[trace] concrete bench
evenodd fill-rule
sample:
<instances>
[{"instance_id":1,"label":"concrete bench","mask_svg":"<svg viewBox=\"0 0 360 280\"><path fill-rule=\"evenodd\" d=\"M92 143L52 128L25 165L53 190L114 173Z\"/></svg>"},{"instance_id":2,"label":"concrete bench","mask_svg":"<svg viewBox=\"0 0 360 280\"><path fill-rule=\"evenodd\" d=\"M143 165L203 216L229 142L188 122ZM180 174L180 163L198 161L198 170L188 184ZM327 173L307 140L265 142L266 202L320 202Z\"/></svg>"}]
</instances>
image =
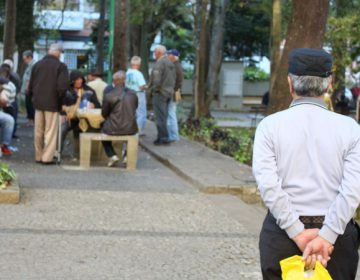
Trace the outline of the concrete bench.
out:
<instances>
[{"instance_id":1,"label":"concrete bench","mask_svg":"<svg viewBox=\"0 0 360 280\"><path fill-rule=\"evenodd\" d=\"M106 141L118 141L122 142L127 143L127 159L126 170L136 170L138 151L138 135L125 135L121 136L109 135L101 133L80 133L80 167L86 168L90 168L90 160L92 148L92 141L99 141L97 142Z\"/></svg>"}]
</instances>

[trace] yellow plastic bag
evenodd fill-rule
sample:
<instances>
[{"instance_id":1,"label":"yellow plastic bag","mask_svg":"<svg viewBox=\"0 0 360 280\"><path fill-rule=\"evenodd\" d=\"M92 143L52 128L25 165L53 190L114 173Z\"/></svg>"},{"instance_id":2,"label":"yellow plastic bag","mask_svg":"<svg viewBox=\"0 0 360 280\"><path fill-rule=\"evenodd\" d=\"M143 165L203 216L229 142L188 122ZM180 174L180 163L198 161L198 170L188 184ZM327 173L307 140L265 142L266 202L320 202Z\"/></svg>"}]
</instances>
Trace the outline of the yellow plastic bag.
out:
<instances>
[{"instance_id":1,"label":"yellow plastic bag","mask_svg":"<svg viewBox=\"0 0 360 280\"><path fill-rule=\"evenodd\" d=\"M304 279L317 280L333 280L327 270L323 267L321 263L317 261L314 270L304 271L305 264L301 256L296 255L280 261L280 264L282 272L282 280L300 280Z\"/></svg>"}]
</instances>

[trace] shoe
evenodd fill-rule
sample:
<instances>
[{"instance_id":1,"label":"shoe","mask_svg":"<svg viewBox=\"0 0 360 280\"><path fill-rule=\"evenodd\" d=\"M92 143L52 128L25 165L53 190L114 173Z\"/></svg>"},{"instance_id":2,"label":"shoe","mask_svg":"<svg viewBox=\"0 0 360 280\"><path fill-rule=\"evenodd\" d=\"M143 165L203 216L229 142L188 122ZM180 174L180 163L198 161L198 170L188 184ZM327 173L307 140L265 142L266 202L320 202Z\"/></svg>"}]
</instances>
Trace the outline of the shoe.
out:
<instances>
[{"instance_id":1,"label":"shoe","mask_svg":"<svg viewBox=\"0 0 360 280\"><path fill-rule=\"evenodd\" d=\"M164 145L168 145L171 143L167 140L162 140L158 139L154 141L153 144L157 146Z\"/></svg>"},{"instance_id":2,"label":"shoe","mask_svg":"<svg viewBox=\"0 0 360 280\"><path fill-rule=\"evenodd\" d=\"M19 139L19 136L15 135L13 135L12 138L15 139Z\"/></svg>"},{"instance_id":3,"label":"shoe","mask_svg":"<svg viewBox=\"0 0 360 280\"><path fill-rule=\"evenodd\" d=\"M12 152L11 151L6 144L2 144L1 146L1 150L3 155L8 156L12 155Z\"/></svg>"},{"instance_id":4,"label":"shoe","mask_svg":"<svg viewBox=\"0 0 360 280\"><path fill-rule=\"evenodd\" d=\"M109 167L113 167L119 160L119 158L115 155L111 157L108 162L107 166Z\"/></svg>"},{"instance_id":5,"label":"shoe","mask_svg":"<svg viewBox=\"0 0 360 280\"><path fill-rule=\"evenodd\" d=\"M41 164L44 165L54 165L57 163L55 161L51 161L47 162L42 161Z\"/></svg>"}]
</instances>

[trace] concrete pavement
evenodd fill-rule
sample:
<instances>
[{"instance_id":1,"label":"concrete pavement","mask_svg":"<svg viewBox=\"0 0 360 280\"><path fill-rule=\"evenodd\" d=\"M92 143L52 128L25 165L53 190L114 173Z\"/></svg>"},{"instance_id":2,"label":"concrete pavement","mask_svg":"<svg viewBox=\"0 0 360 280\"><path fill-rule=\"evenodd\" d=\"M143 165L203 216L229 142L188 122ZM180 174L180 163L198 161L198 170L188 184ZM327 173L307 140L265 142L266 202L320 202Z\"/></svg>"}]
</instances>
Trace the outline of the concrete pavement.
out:
<instances>
[{"instance_id":1,"label":"concrete pavement","mask_svg":"<svg viewBox=\"0 0 360 280\"><path fill-rule=\"evenodd\" d=\"M19 181L22 188L21 202L17 205L0 205L0 246L1 250L0 267L0 279L195 279L261 279L259 265L257 244L259 228L266 211L257 205L247 205L237 198L228 194L214 195L204 194L191 184L157 161L145 151L140 151L138 169L132 172L128 172L121 168L105 168L106 162L96 165L88 170L78 170L78 164L67 153L61 166L44 166L34 163L31 128L20 128L19 133L21 138L17 144L19 152L10 157L0 159L11 165L19 175ZM247 224L251 213L253 222Z\"/></svg>"}]
</instances>

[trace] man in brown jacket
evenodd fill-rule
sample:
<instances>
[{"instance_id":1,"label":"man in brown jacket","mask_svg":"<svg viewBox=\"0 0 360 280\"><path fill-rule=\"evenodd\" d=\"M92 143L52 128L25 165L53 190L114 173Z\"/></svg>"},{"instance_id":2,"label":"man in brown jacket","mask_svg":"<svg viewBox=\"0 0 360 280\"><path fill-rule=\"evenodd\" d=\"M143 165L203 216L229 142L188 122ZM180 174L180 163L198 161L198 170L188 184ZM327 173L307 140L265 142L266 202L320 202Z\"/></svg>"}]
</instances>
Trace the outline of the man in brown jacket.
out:
<instances>
[{"instance_id":1,"label":"man in brown jacket","mask_svg":"<svg viewBox=\"0 0 360 280\"><path fill-rule=\"evenodd\" d=\"M102 132L109 135L132 135L138 132L136 117L136 110L138 106L138 99L135 91L125 88L126 73L123 71L119 71L113 74L113 81L115 88L104 96L102 108L102 116L104 117L105 121L102 128ZM106 154L109 158L108 166L110 167L115 165L119 160L119 159L114 150L111 141L103 141L102 143Z\"/></svg>"},{"instance_id":2,"label":"man in brown jacket","mask_svg":"<svg viewBox=\"0 0 360 280\"><path fill-rule=\"evenodd\" d=\"M61 100L64 96L69 86L69 78L67 66L59 60L62 50L62 46L59 44L52 44L46 56L35 64L32 70L29 87L29 93L32 99L35 110L35 135L34 139L35 151L35 159L37 163L48 164L54 164L53 158L55 153L58 127L59 124L58 119L59 113L61 106Z\"/></svg>"}]
</instances>

